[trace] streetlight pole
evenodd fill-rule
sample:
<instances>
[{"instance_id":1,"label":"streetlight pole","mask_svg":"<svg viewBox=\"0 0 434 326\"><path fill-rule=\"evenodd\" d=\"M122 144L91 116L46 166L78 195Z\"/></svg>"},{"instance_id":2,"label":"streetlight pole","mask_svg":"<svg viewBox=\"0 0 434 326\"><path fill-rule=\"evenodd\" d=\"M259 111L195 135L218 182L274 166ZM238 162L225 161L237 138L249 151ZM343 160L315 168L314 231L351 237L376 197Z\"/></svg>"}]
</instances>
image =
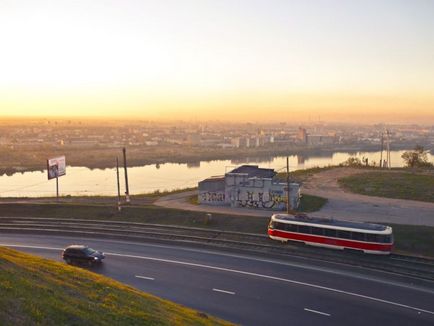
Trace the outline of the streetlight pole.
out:
<instances>
[{"instance_id":1,"label":"streetlight pole","mask_svg":"<svg viewBox=\"0 0 434 326\"><path fill-rule=\"evenodd\" d=\"M125 183L126 189L125 193L126 197L126 202L129 203L130 201L129 189L128 180L127 168L126 153L126 149L124 146L123 151L123 157L124 165Z\"/></svg>"},{"instance_id":2,"label":"streetlight pole","mask_svg":"<svg viewBox=\"0 0 434 326\"><path fill-rule=\"evenodd\" d=\"M291 208L290 201L290 184L289 167L289 157L287 156L286 160L287 164L286 169L287 167L287 214L290 214L290 206Z\"/></svg>"},{"instance_id":3,"label":"streetlight pole","mask_svg":"<svg viewBox=\"0 0 434 326\"><path fill-rule=\"evenodd\" d=\"M116 159L116 165L117 183L118 200L117 204L118 208L118 211L121 211L121 201L120 188L119 171L119 161L117 156Z\"/></svg>"}]
</instances>

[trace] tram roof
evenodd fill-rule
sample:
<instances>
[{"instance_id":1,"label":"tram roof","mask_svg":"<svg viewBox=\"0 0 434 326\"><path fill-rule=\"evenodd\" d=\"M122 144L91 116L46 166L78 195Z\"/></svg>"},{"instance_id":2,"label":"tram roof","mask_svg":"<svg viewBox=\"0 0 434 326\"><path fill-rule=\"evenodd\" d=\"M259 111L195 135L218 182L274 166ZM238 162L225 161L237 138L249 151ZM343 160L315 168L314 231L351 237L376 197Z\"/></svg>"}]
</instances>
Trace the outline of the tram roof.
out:
<instances>
[{"instance_id":1,"label":"tram roof","mask_svg":"<svg viewBox=\"0 0 434 326\"><path fill-rule=\"evenodd\" d=\"M284 214L275 214L273 215L276 220L291 221L311 224L315 224L325 226L339 227L346 228L359 229L371 231L384 231L389 227L387 226L378 224L358 222L354 222L341 220L337 220L329 218L324 218L307 216L303 215L295 215L295 216Z\"/></svg>"}]
</instances>

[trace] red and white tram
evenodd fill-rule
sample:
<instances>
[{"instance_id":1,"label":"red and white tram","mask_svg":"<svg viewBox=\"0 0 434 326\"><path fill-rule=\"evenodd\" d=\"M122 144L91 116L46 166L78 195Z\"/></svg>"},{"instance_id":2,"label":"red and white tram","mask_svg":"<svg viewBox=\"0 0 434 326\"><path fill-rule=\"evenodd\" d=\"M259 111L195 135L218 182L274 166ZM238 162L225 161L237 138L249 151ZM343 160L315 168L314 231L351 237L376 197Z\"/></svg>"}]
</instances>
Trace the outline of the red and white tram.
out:
<instances>
[{"instance_id":1,"label":"red and white tram","mask_svg":"<svg viewBox=\"0 0 434 326\"><path fill-rule=\"evenodd\" d=\"M393 246L393 236L391 227L377 224L363 223L336 220L313 217L309 217L304 215L295 216L284 214L274 214L271 218L268 228L268 234L271 239L282 241L295 241L302 242L309 245L325 247L337 249L353 249L362 251L366 253L379 254L390 254Z\"/></svg>"}]
</instances>

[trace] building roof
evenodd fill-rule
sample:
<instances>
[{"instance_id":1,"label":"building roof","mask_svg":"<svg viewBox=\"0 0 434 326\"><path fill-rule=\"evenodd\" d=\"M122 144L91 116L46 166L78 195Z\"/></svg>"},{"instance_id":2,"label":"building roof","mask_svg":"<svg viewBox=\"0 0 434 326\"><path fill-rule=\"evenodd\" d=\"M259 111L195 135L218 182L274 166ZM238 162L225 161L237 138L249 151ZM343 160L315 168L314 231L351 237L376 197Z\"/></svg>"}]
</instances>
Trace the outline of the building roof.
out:
<instances>
[{"instance_id":1,"label":"building roof","mask_svg":"<svg viewBox=\"0 0 434 326\"><path fill-rule=\"evenodd\" d=\"M272 169L260 168L256 165L243 165L239 167L238 167L228 173L234 173L247 174L249 178L255 177L262 178L273 178L276 174L276 172Z\"/></svg>"},{"instance_id":2,"label":"building roof","mask_svg":"<svg viewBox=\"0 0 434 326\"><path fill-rule=\"evenodd\" d=\"M224 176L222 175L218 176L212 176L205 179L200 182L206 182L204 181L209 182L220 181L224 181Z\"/></svg>"},{"instance_id":3,"label":"building roof","mask_svg":"<svg viewBox=\"0 0 434 326\"><path fill-rule=\"evenodd\" d=\"M368 223L356 222L341 220L330 219L317 217L313 217L305 215L295 215L295 216L284 214L275 214L274 218L278 220L282 220L300 222L321 226L329 226L346 228L366 230L369 231L383 231L387 230L388 226L378 224Z\"/></svg>"}]
</instances>

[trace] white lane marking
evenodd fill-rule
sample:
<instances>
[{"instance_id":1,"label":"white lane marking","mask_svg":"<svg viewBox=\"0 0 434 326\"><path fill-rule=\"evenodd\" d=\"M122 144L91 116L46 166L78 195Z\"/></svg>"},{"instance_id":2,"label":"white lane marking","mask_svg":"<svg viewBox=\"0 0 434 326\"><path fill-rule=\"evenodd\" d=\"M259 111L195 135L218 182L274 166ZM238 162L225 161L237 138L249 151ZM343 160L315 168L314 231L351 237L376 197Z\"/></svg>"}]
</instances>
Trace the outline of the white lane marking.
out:
<instances>
[{"instance_id":1,"label":"white lane marking","mask_svg":"<svg viewBox=\"0 0 434 326\"><path fill-rule=\"evenodd\" d=\"M224 253L211 250L195 249L177 246L176 249L181 251L205 253L227 257L240 258L248 260L256 261L294 267L298 268L311 270L356 278L378 283L391 285L395 287L400 287L427 293L434 294L432 290L415 286L382 279L381 280L371 277L366 274L358 274L355 272L335 270L325 267L318 267L306 265L302 263L286 262L279 261L272 259L266 259L242 255ZM401 274L388 271L384 271L366 267L356 266L348 264L335 262L325 261L321 259L317 259L288 254L287 256L302 260L319 262L331 265L350 267L354 269L368 270L373 271L378 274L384 274L402 276ZM173 246L163 245L136 243L138 242L101 239L94 239L93 237L92 242L131 244L135 246L159 248L173 249ZM406 278L415 279L434 284L434 281L429 280L407 275ZM26 246L16 245L0 244L1 246L20 247L24 247ZM78 237L77 240L89 241L89 238L82 238ZM62 237L56 236L52 236L52 238L63 239ZM40 235L35 237L40 238Z\"/></svg>"},{"instance_id":2,"label":"white lane marking","mask_svg":"<svg viewBox=\"0 0 434 326\"><path fill-rule=\"evenodd\" d=\"M150 257L106 252L106 255L148 260L183 265L228 272L245 275L274 280L309 287L356 297L404 308L426 313L434 315L434 311L431 311L403 304L360 294L332 288L304 282L293 280L267 275L244 271L201 264L173 260ZM59 250L59 248L32 246L12 245L0 244L1 245L11 247L32 248L54 250Z\"/></svg>"},{"instance_id":3,"label":"white lane marking","mask_svg":"<svg viewBox=\"0 0 434 326\"><path fill-rule=\"evenodd\" d=\"M106 255L116 256L141 259L175 264L202 268L222 271L268 279L285 282L328 291L347 295L383 303L399 307L413 310L423 312L434 315L434 311L431 311L403 304L381 299L360 294L337 289L304 282L277 277L273 276L250 272L226 268L207 265L173 260L142 256L122 254L112 253L106 253Z\"/></svg>"},{"instance_id":4,"label":"white lane marking","mask_svg":"<svg viewBox=\"0 0 434 326\"><path fill-rule=\"evenodd\" d=\"M304 310L310 312L326 316L330 317L331 315L327 313L321 312L319 311L306 308L304 308Z\"/></svg>"},{"instance_id":5,"label":"white lane marking","mask_svg":"<svg viewBox=\"0 0 434 326\"><path fill-rule=\"evenodd\" d=\"M149 280L155 280L155 278L142 276L138 275L135 275L136 278L144 279Z\"/></svg>"},{"instance_id":6,"label":"white lane marking","mask_svg":"<svg viewBox=\"0 0 434 326\"><path fill-rule=\"evenodd\" d=\"M219 292L232 295L235 295L235 292L228 291L215 288L211 289L216 292Z\"/></svg>"}]
</instances>

